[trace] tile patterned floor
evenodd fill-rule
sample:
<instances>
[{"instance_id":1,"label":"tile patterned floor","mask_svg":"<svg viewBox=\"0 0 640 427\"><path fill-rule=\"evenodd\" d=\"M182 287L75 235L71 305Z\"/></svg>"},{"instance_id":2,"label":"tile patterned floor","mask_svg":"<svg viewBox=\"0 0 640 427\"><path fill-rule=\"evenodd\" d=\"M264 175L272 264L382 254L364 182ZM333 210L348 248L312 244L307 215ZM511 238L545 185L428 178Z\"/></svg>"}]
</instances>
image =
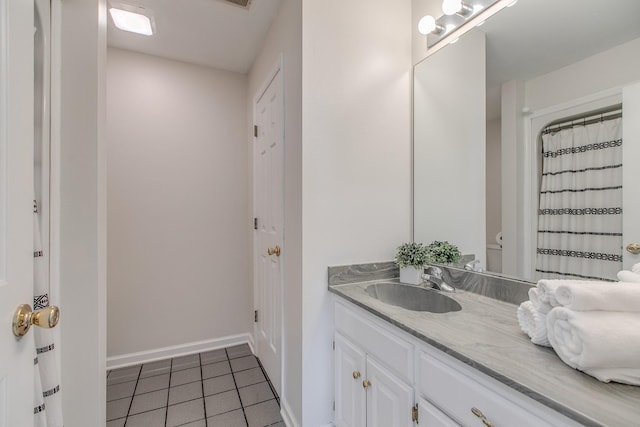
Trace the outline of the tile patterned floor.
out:
<instances>
[{"instance_id":1,"label":"tile patterned floor","mask_svg":"<svg viewBox=\"0 0 640 427\"><path fill-rule=\"evenodd\" d=\"M280 414L280 400L259 361L252 353L247 344L114 370L107 373L107 427L263 427L268 426L285 427Z\"/></svg>"}]
</instances>

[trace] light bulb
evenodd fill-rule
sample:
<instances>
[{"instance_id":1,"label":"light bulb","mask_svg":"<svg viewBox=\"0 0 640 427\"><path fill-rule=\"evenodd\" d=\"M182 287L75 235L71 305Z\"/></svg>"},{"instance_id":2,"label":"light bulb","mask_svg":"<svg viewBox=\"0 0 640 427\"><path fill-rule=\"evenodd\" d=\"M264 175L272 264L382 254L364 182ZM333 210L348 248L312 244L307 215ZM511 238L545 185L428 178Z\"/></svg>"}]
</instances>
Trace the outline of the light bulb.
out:
<instances>
[{"instance_id":1,"label":"light bulb","mask_svg":"<svg viewBox=\"0 0 640 427\"><path fill-rule=\"evenodd\" d=\"M444 0L442 4L442 9L444 14L447 15L453 15L460 11L462 8L462 1L460 0Z\"/></svg>"},{"instance_id":2,"label":"light bulb","mask_svg":"<svg viewBox=\"0 0 640 427\"><path fill-rule=\"evenodd\" d=\"M436 28L436 22L434 17L430 15L425 15L427 16L422 17L419 22L418 25L418 29L421 34L426 35L432 33Z\"/></svg>"}]
</instances>

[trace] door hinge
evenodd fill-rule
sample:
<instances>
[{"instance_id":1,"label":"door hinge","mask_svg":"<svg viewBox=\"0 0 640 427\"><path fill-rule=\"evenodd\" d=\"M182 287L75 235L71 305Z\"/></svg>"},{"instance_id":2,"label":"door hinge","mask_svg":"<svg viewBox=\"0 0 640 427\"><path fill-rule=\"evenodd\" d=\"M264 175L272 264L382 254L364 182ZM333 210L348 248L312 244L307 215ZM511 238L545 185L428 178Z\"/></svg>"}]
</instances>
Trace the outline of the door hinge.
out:
<instances>
[{"instance_id":1,"label":"door hinge","mask_svg":"<svg viewBox=\"0 0 640 427\"><path fill-rule=\"evenodd\" d=\"M258 230L258 219L259 218L255 217L253 223L254 230Z\"/></svg>"},{"instance_id":2,"label":"door hinge","mask_svg":"<svg viewBox=\"0 0 640 427\"><path fill-rule=\"evenodd\" d=\"M418 404L415 404L414 408L413 406L412 409L411 413L412 415L412 421L416 423L417 424L419 424L419 415Z\"/></svg>"},{"instance_id":3,"label":"door hinge","mask_svg":"<svg viewBox=\"0 0 640 427\"><path fill-rule=\"evenodd\" d=\"M333 410L335 413L335 401L333 401Z\"/></svg>"},{"instance_id":4,"label":"door hinge","mask_svg":"<svg viewBox=\"0 0 640 427\"><path fill-rule=\"evenodd\" d=\"M258 310L254 310L254 322L257 323L258 321Z\"/></svg>"},{"instance_id":5,"label":"door hinge","mask_svg":"<svg viewBox=\"0 0 640 427\"><path fill-rule=\"evenodd\" d=\"M332 344L333 350L335 350L335 339Z\"/></svg>"},{"instance_id":6,"label":"door hinge","mask_svg":"<svg viewBox=\"0 0 640 427\"><path fill-rule=\"evenodd\" d=\"M258 126L256 125L254 125L254 137L258 137Z\"/></svg>"}]
</instances>

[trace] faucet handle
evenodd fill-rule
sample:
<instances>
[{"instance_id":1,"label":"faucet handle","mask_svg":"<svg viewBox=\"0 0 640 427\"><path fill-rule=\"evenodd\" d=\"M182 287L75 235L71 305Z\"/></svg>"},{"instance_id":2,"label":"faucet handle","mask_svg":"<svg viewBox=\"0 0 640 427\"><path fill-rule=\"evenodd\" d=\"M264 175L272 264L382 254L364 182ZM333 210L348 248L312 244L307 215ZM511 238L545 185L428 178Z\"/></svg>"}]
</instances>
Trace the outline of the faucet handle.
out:
<instances>
[{"instance_id":1,"label":"faucet handle","mask_svg":"<svg viewBox=\"0 0 640 427\"><path fill-rule=\"evenodd\" d=\"M426 273L437 278L442 278L443 271L438 267L436 266L428 266L426 269Z\"/></svg>"},{"instance_id":2,"label":"faucet handle","mask_svg":"<svg viewBox=\"0 0 640 427\"><path fill-rule=\"evenodd\" d=\"M477 272L482 272L483 270L481 265L480 264L480 260L475 259L469 262L464 265L464 269L467 270Z\"/></svg>"}]
</instances>

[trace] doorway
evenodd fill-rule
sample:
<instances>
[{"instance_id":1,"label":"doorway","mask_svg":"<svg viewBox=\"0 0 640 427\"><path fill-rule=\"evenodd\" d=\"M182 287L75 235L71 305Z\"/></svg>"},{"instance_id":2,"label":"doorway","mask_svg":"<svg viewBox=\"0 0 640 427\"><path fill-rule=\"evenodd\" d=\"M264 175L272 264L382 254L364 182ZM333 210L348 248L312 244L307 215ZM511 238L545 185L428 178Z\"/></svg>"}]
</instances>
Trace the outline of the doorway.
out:
<instances>
[{"instance_id":1,"label":"doorway","mask_svg":"<svg viewBox=\"0 0 640 427\"><path fill-rule=\"evenodd\" d=\"M260 359L278 394L282 394L282 331L283 305L282 267L284 262L283 231L283 194L284 182L283 161L284 153L283 118L282 59L269 75L264 86L257 93L254 99L254 162L253 166L254 186L254 292L255 322L254 333L256 354Z\"/></svg>"}]
</instances>

